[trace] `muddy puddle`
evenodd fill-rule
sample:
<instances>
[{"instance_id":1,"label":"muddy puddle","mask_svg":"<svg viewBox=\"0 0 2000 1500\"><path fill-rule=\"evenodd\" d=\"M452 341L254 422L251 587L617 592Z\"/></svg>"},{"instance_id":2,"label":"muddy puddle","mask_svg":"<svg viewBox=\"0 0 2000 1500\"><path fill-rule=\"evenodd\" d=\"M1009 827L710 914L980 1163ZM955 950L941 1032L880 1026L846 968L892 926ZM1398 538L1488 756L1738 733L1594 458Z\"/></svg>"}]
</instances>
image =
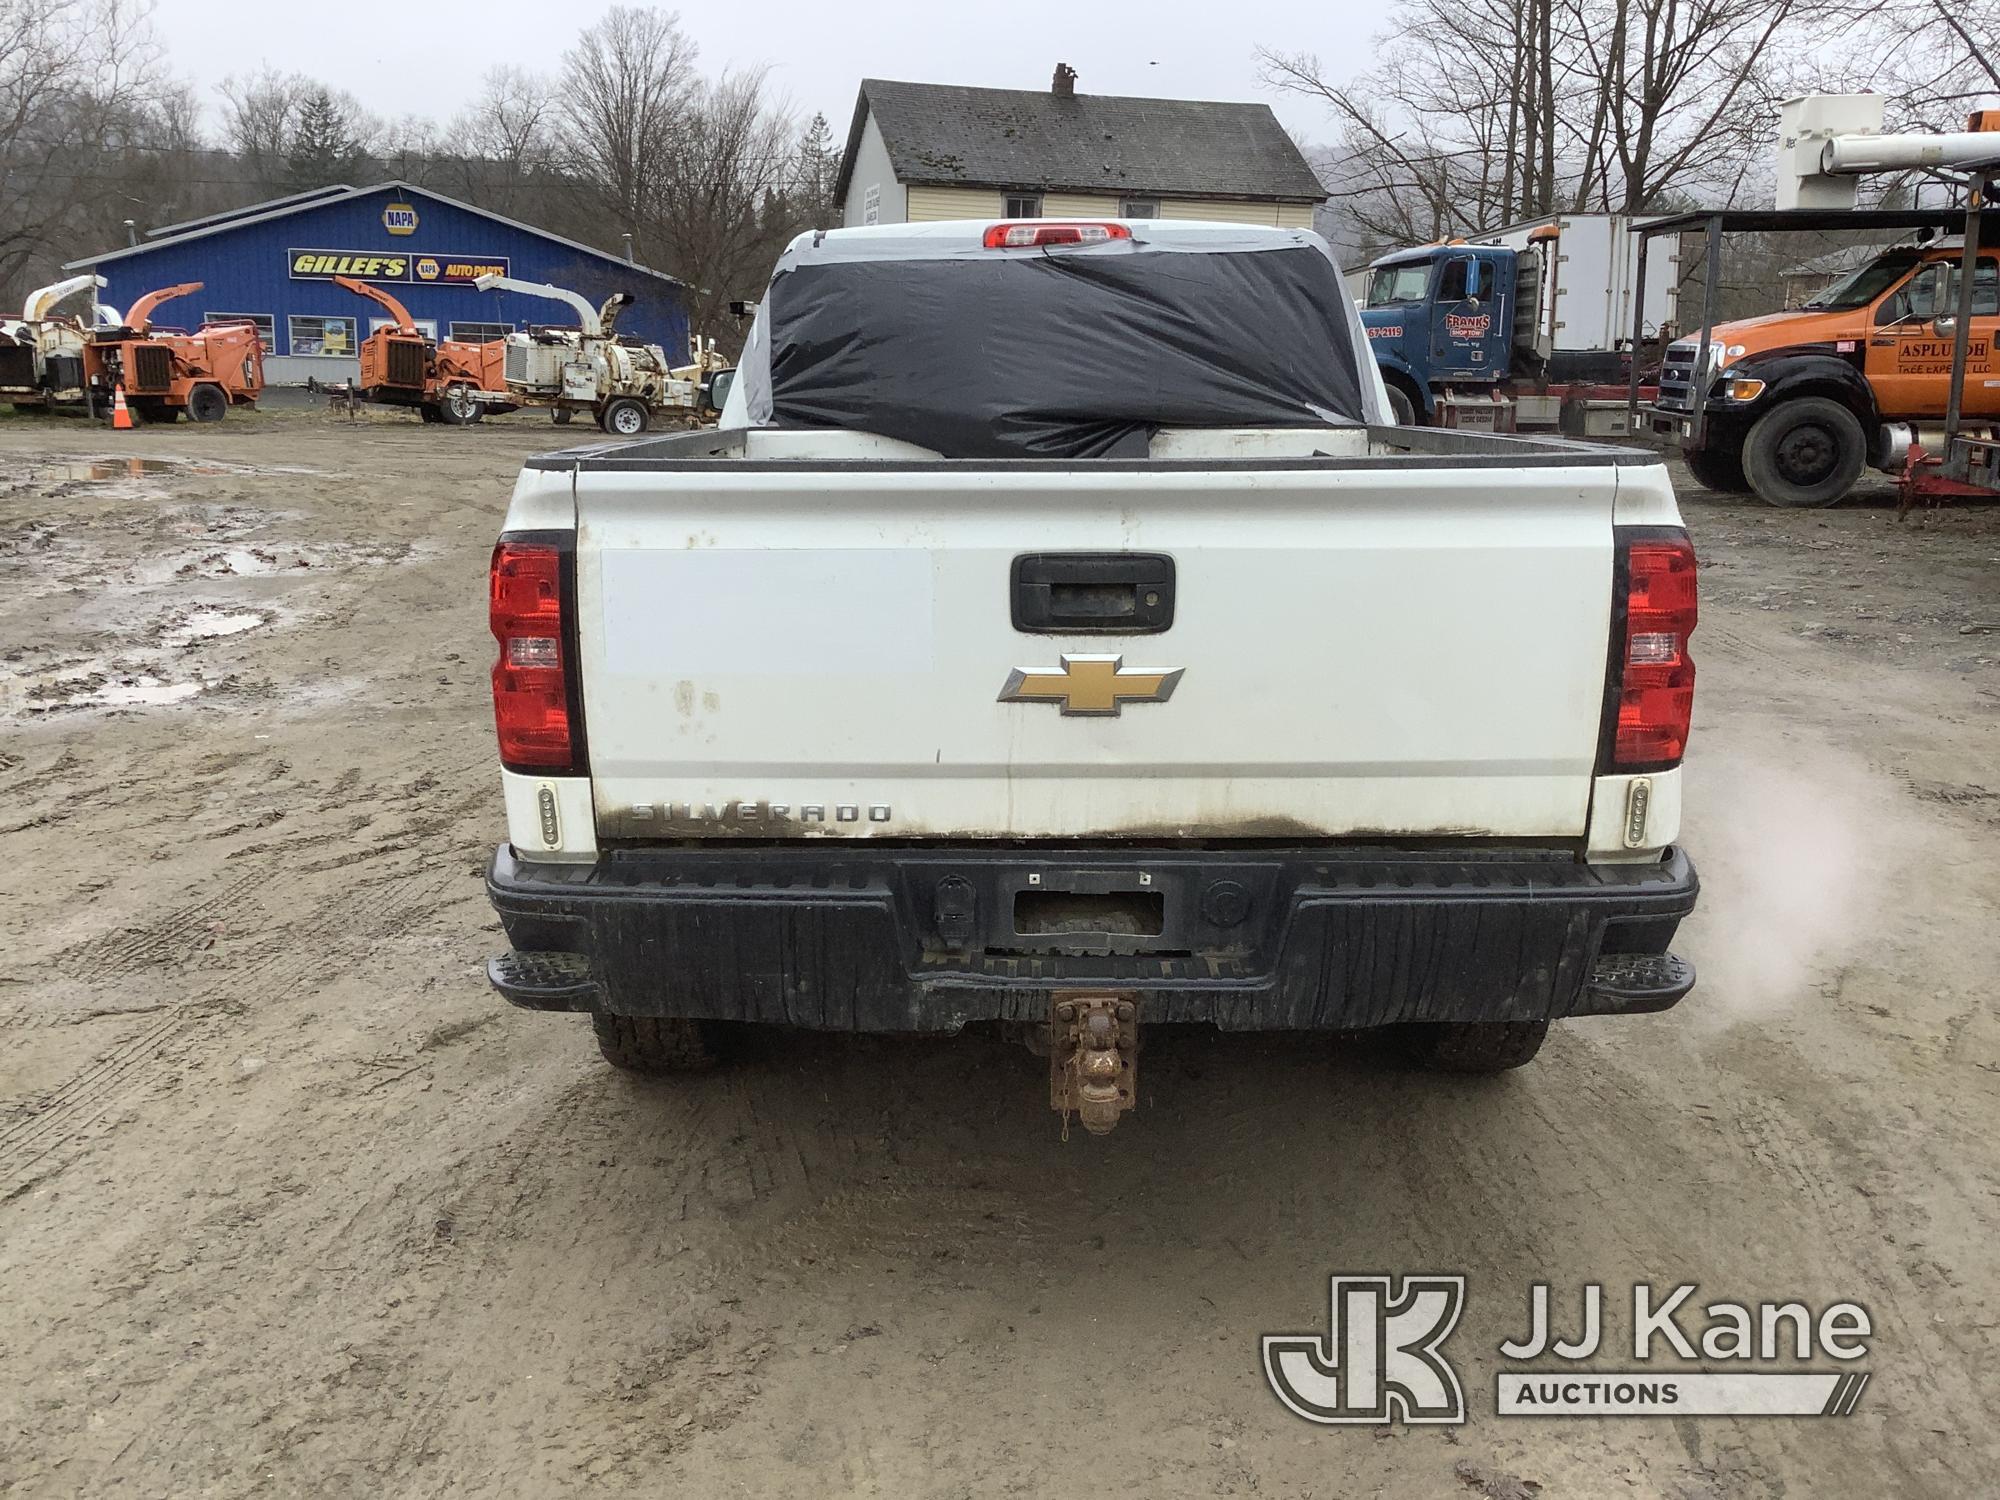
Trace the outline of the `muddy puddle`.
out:
<instances>
[{"instance_id":1,"label":"muddy puddle","mask_svg":"<svg viewBox=\"0 0 2000 1500\"><path fill-rule=\"evenodd\" d=\"M176 678L166 668L150 663L88 661L12 678L0 676L0 700L10 709L33 716L68 710L165 706L189 701L215 685L200 677L190 680Z\"/></svg>"},{"instance_id":2,"label":"muddy puddle","mask_svg":"<svg viewBox=\"0 0 2000 1500\"><path fill-rule=\"evenodd\" d=\"M175 610L140 630L136 641L129 627L118 633L125 638L94 654L0 666L0 714L34 717L65 710L147 708L185 703L229 681L227 672L196 665L192 654L202 647L235 638L278 622L279 611L206 602Z\"/></svg>"},{"instance_id":3,"label":"muddy puddle","mask_svg":"<svg viewBox=\"0 0 2000 1500\"><path fill-rule=\"evenodd\" d=\"M168 645L186 647L198 642L242 634L270 623L273 617L269 612L251 609L233 609L216 606L203 606L195 609L161 633L161 640Z\"/></svg>"},{"instance_id":4,"label":"muddy puddle","mask_svg":"<svg viewBox=\"0 0 2000 1500\"><path fill-rule=\"evenodd\" d=\"M106 482L155 477L208 476L308 475L319 471L303 466L246 464L221 461L164 457L124 456L42 463L33 466L36 478L73 482Z\"/></svg>"},{"instance_id":5,"label":"muddy puddle","mask_svg":"<svg viewBox=\"0 0 2000 1500\"><path fill-rule=\"evenodd\" d=\"M248 462L155 452L16 455L0 474L0 727L68 713L144 713L207 700L235 683L239 659L278 633L315 618L329 593L354 571L410 562L421 550L410 541L299 535L303 514L274 503L316 490L296 477L326 474L327 468L287 463Z\"/></svg>"},{"instance_id":6,"label":"muddy puddle","mask_svg":"<svg viewBox=\"0 0 2000 1500\"><path fill-rule=\"evenodd\" d=\"M376 562L386 560L371 553L378 549L340 548L247 544L225 546L196 554L181 552L141 561L130 570L129 579L144 586L190 578L253 578L297 573L352 562Z\"/></svg>"}]
</instances>

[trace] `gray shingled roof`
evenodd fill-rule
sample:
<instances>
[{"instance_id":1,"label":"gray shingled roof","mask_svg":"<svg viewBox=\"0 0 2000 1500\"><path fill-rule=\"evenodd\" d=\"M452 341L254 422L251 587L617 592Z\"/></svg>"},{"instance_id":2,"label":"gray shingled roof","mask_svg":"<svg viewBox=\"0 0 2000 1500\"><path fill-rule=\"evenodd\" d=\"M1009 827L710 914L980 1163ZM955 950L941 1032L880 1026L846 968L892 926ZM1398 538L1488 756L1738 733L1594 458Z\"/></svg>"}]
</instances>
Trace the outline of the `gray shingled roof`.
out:
<instances>
[{"instance_id":1,"label":"gray shingled roof","mask_svg":"<svg viewBox=\"0 0 2000 1500\"><path fill-rule=\"evenodd\" d=\"M844 198L865 121L872 111L887 146L899 182L1317 202L1326 192L1268 105L1007 90L864 79L836 189Z\"/></svg>"}]
</instances>

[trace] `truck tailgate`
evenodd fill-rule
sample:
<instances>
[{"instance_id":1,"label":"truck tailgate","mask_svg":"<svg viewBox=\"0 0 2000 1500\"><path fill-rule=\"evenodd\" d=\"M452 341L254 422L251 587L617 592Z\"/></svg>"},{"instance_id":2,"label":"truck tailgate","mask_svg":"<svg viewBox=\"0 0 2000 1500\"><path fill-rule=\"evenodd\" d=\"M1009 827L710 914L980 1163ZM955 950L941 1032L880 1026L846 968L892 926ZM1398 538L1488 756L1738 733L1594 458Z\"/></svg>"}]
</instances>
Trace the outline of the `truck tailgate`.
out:
<instances>
[{"instance_id":1,"label":"truck tailgate","mask_svg":"<svg viewBox=\"0 0 2000 1500\"><path fill-rule=\"evenodd\" d=\"M1614 466L1460 469L1434 460L1355 466L1237 466L715 465L703 472L589 471L577 488L578 609L585 724L598 830L602 838L861 836L954 838L1408 836L1578 837L1584 834L1602 717L1613 576ZM1171 627L1133 635L1028 633L1012 623L1013 561L1022 554L1164 553L1175 565ZM1121 658L1117 713L1063 712L1102 706L1106 657ZM1040 697L1001 701L1025 680Z\"/></svg>"}]
</instances>

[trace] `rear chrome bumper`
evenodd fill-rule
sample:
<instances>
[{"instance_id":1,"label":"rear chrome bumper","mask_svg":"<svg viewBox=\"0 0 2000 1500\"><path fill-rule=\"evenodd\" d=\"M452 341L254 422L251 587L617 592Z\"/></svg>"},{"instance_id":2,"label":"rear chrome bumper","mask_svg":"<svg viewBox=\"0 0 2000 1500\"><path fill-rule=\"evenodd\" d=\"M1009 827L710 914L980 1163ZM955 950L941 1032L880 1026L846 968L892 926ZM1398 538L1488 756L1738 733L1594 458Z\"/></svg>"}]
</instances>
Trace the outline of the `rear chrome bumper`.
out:
<instances>
[{"instance_id":1,"label":"rear chrome bumper","mask_svg":"<svg viewBox=\"0 0 2000 1500\"><path fill-rule=\"evenodd\" d=\"M1149 1023L1206 1022L1228 1029L1341 1030L1423 1021L1516 1021L1666 1009L1692 987L1692 970L1666 950L1699 891L1692 863L1676 848L1652 864L1587 865L1564 850L1335 847L1198 849L1109 846L898 846L871 840L864 844L697 846L608 851L593 865L531 864L502 845L488 875L489 894L514 950L489 964L489 976L507 999L530 1008L731 1020L833 1030L953 1032L976 1020L1045 1021L1053 995L1087 986L1143 996ZM1024 895L1060 913L1071 896L1086 926L1110 911L1109 930L1018 932Z\"/></svg>"}]
</instances>

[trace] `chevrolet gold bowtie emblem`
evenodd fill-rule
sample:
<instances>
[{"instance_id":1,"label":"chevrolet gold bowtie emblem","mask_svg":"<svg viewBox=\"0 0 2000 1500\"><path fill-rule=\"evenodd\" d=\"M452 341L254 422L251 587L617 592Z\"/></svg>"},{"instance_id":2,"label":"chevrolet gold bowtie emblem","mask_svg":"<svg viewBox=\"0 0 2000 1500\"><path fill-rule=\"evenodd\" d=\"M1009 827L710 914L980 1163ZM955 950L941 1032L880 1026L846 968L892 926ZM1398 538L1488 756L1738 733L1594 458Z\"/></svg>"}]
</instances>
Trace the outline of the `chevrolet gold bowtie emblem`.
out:
<instances>
[{"instance_id":1,"label":"chevrolet gold bowtie emblem","mask_svg":"<svg viewBox=\"0 0 2000 1500\"><path fill-rule=\"evenodd\" d=\"M1177 668L1156 670L1126 669L1119 655L1062 655L1060 668L1014 669L998 699L1004 702L1058 702L1064 715L1118 716L1125 701L1163 702L1170 698L1185 669Z\"/></svg>"}]
</instances>

